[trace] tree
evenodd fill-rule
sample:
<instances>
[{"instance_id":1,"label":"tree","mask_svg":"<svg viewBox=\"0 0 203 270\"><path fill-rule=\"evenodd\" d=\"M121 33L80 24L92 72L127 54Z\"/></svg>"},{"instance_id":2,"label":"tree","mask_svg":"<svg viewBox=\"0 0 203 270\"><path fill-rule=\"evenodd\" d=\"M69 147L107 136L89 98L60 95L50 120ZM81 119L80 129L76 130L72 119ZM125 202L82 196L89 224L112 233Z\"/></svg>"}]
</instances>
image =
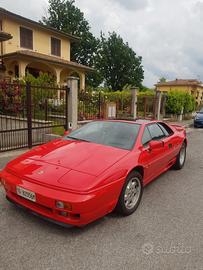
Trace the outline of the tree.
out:
<instances>
[{"instance_id":1,"label":"tree","mask_svg":"<svg viewBox=\"0 0 203 270\"><path fill-rule=\"evenodd\" d=\"M143 68L141 63L142 59L139 55L138 57L135 52L129 47L128 43L124 43L123 39L118 35L114 31L113 33L109 33L109 37L107 38L101 33L101 47L99 53L99 58L97 61L97 66L100 72L104 78L105 85L109 87L113 90L123 90L124 86L128 84L140 87L142 81L144 77L144 73Z\"/></svg>"},{"instance_id":2,"label":"tree","mask_svg":"<svg viewBox=\"0 0 203 270\"><path fill-rule=\"evenodd\" d=\"M95 55L97 55L98 48L100 43L99 39L95 38L90 31L90 27L88 21L84 18L84 14L74 5L75 1L73 0L49 0L49 5L47 15L42 18L42 23L46 25L50 26L58 30L80 37L80 42L74 43L71 46L71 60L75 61L81 64L93 67L95 67ZM87 84L94 87L98 86L102 80L101 76L97 72L87 75Z\"/></svg>"},{"instance_id":3,"label":"tree","mask_svg":"<svg viewBox=\"0 0 203 270\"><path fill-rule=\"evenodd\" d=\"M49 5L47 14L48 15L42 18L42 23L70 34L80 37L80 42L71 44L71 60L76 61L81 64L95 68L95 72L87 74L87 85L94 88L104 82L104 84L114 90L122 90L125 85L141 86L141 83L144 77L144 72L141 64L142 58L136 55L136 54L128 45L128 43L124 43L121 37L114 32L108 36L108 40L101 34L101 40L94 37L90 30L89 22L84 18L84 14L75 5L75 0L49 0Z\"/></svg>"},{"instance_id":4,"label":"tree","mask_svg":"<svg viewBox=\"0 0 203 270\"><path fill-rule=\"evenodd\" d=\"M162 83L166 82L166 78L165 77L161 77L159 80L160 83Z\"/></svg>"},{"instance_id":5,"label":"tree","mask_svg":"<svg viewBox=\"0 0 203 270\"><path fill-rule=\"evenodd\" d=\"M141 85L139 89L141 93L142 92L149 92L147 91L155 92L155 89L147 87L148 86L142 85Z\"/></svg>"}]
</instances>

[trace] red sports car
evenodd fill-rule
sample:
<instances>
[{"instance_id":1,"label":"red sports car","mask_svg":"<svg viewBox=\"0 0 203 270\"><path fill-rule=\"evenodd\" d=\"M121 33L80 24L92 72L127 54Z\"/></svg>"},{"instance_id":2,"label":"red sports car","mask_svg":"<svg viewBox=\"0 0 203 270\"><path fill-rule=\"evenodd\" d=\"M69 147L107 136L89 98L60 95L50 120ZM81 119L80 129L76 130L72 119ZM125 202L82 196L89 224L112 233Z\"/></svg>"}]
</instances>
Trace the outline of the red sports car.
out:
<instances>
[{"instance_id":1,"label":"red sports car","mask_svg":"<svg viewBox=\"0 0 203 270\"><path fill-rule=\"evenodd\" d=\"M143 187L159 175L172 167L180 170L185 164L187 142L186 133L183 127L172 125L159 121L138 120L134 121L110 121L93 121L61 138L35 148L7 164L1 174L1 180L5 189L7 199L15 204L28 209L33 213L58 224L82 226L91 222L115 210L124 215L130 215L136 210L142 197Z\"/></svg>"}]
</instances>

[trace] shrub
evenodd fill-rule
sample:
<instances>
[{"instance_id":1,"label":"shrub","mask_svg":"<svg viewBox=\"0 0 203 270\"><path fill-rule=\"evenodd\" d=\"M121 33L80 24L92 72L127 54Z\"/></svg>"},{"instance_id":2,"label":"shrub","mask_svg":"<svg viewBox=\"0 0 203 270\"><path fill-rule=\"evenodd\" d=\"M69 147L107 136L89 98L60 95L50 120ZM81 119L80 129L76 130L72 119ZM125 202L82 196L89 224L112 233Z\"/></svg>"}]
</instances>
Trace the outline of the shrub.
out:
<instances>
[{"instance_id":1,"label":"shrub","mask_svg":"<svg viewBox=\"0 0 203 270\"><path fill-rule=\"evenodd\" d=\"M1 81L0 84L0 90L1 88L0 95L0 112L3 113L8 113L12 115L15 115L21 111L22 111L21 94L22 96L23 91L23 87L22 87L15 83L12 85L9 84L5 81Z\"/></svg>"},{"instance_id":2,"label":"shrub","mask_svg":"<svg viewBox=\"0 0 203 270\"><path fill-rule=\"evenodd\" d=\"M193 96L188 93L186 93L185 96L185 100L184 113L186 113L193 112L195 109L195 100Z\"/></svg>"},{"instance_id":3,"label":"shrub","mask_svg":"<svg viewBox=\"0 0 203 270\"><path fill-rule=\"evenodd\" d=\"M140 91L138 92L138 96L155 96L155 91L153 90L147 89L149 90L144 91Z\"/></svg>"},{"instance_id":4,"label":"shrub","mask_svg":"<svg viewBox=\"0 0 203 270\"><path fill-rule=\"evenodd\" d=\"M23 81L28 82L32 85L36 85L51 86L56 86L56 81L55 77L50 75L47 73L40 72L39 76L37 78L32 75L33 74L28 73L25 75L27 76L25 76Z\"/></svg>"},{"instance_id":5,"label":"shrub","mask_svg":"<svg viewBox=\"0 0 203 270\"><path fill-rule=\"evenodd\" d=\"M176 114L176 115L181 114L182 108L184 113L192 112L195 108L195 101L193 96L188 93L187 93L180 91L175 91L175 90L169 92L167 98L166 107L166 111L167 113Z\"/></svg>"}]
</instances>

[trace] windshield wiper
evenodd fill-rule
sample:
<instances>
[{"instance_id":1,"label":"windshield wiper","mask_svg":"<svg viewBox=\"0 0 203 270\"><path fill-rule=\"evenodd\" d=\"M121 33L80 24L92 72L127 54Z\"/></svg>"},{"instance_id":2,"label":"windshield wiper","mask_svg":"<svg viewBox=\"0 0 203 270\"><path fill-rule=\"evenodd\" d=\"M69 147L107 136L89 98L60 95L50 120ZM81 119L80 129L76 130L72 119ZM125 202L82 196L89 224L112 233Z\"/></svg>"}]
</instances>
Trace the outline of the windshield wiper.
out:
<instances>
[{"instance_id":1,"label":"windshield wiper","mask_svg":"<svg viewBox=\"0 0 203 270\"><path fill-rule=\"evenodd\" d=\"M70 136L65 136L68 138L79 141L90 142L87 140L78 138Z\"/></svg>"}]
</instances>

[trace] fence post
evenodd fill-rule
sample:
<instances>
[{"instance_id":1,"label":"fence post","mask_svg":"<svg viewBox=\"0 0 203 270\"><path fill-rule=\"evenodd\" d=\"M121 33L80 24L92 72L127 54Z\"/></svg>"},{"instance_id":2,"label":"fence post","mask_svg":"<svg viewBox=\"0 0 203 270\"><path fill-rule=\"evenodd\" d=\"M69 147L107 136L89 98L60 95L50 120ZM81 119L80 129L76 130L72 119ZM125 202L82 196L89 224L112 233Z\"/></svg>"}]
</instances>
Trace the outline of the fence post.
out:
<instances>
[{"instance_id":1,"label":"fence post","mask_svg":"<svg viewBox=\"0 0 203 270\"><path fill-rule=\"evenodd\" d=\"M68 129L76 129L78 125L78 80L80 80L76 77L68 77L68 86L70 90L68 96Z\"/></svg>"},{"instance_id":2,"label":"fence post","mask_svg":"<svg viewBox=\"0 0 203 270\"><path fill-rule=\"evenodd\" d=\"M101 119L101 91L99 91L99 119Z\"/></svg>"},{"instance_id":3,"label":"fence post","mask_svg":"<svg viewBox=\"0 0 203 270\"><path fill-rule=\"evenodd\" d=\"M47 121L48 117L48 102L46 97L45 101L45 105L44 103L45 107L45 121Z\"/></svg>"},{"instance_id":4,"label":"fence post","mask_svg":"<svg viewBox=\"0 0 203 270\"><path fill-rule=\"evenodd\" d=\"M183 121L183 116L184 108L182 106L181 112L178 116L178 121L181 122Z\"/></svg>"},{"instance_id":5,"label":"fence post","mask_svg":"<svg viewBox=\"0 0 203 270\"><path fill-rule=\"evenodd\" d=\"M64 127L66 131L69 129L68 122L69 122L68 113L68 97L70 89L67 84L66 86L65 89L66 87L65 94L65 127Z\"/></svg>"},{"instance_id":6,"label":"fence post","mask_svg":"<svg viewBox=\"0 0 203 270\"><path fill-rule=\"evenodd\" d=\"M155 104L154 113L155 111L154 115L154 119L159 120L160 120L161 114L161 105L162 93L161 91L157 91L156 94Z\"/></svg>"},{"instance_id":7,"label":"fence post","mask_svg":"<svg viewBox=\"0 0 203 270\"><path fill-rule=\"evenodd\" d=\"M26 92L27 108L27 122L28 134L27 132L28 140L28 147L31 148L32 148L32 104L31 89L31 85L28 81L26 84Z\"/></svg>"},{"instance_id":8,"label":"fence post","mask_svg":"<svg viewBox=\"0 0 203 270\"><path fill-rule=\"evenodd\" d=\"M147 106L147 97L145 95L144 100L144 118L146 118Z\"/></svg>"},{"instance_id":9,"label":"fence post","mask_svg":"<svg viewBox=\"0 0 203 270\"><path fill-rule=\"evenodd\" d=\"M163 94L162 101L162 111L161 111L163 118L165 117L166 113L166 106L167 98L166 94Z\"/></svg>"},{"instance_id":10,"label":"fence post","mask_svg":"<svg viewBox=\"0 0 203 270\"><path fill-rule=\"evenodd\" d=\"M132 87L131 90L132 98L131 111L134 121L137 117L137 96L138 88L136 87Z\"/></svg>"}]
</instances>

